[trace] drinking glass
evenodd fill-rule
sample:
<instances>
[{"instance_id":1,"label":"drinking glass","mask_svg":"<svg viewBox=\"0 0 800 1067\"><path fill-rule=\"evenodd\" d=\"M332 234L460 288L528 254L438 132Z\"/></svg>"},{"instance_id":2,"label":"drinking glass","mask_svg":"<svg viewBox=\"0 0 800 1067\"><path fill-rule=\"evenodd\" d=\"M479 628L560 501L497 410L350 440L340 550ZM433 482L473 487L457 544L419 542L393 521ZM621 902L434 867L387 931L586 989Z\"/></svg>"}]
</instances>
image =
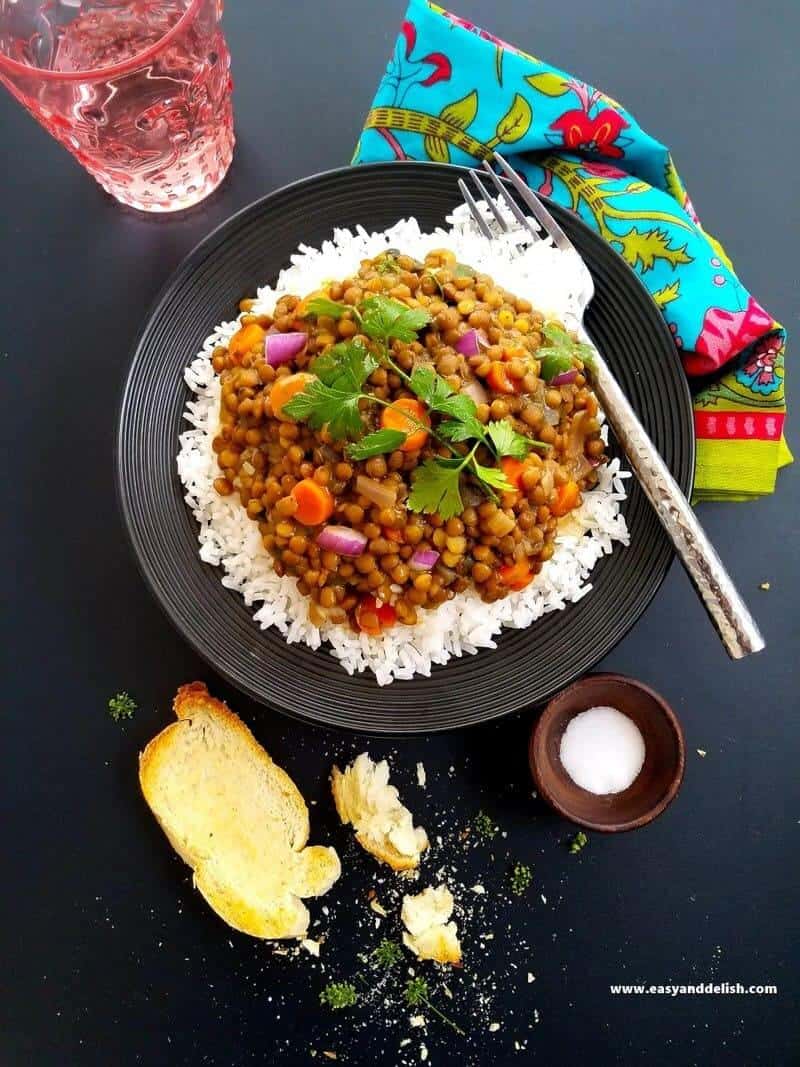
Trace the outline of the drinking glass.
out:
<instances>
[{"instance_id":1,"label":"drinking glass","mask_svg":"<svg viewBox=\"0 0 800 1067\"><path fill-rule=\"evenodd\" d=\"M221 0L0 0L0 80L45 128L64 145L109 193L124 203L145 211L164 212L186 208L202 200L218 186L230 165L234 143L229 52L220 26Z\"/></svg>"}]
</instances>

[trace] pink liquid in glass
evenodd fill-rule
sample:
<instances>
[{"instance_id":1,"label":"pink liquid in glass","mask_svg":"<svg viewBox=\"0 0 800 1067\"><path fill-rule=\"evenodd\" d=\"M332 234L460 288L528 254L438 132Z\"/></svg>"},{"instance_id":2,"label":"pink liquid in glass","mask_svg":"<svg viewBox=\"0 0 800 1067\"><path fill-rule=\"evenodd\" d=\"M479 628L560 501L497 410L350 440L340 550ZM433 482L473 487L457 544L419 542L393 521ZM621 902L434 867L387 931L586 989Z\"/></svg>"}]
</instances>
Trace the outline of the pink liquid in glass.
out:
<instances>
[{"instance_id":1,"label":"pink liquid in glass","mask_svg":"<svg viewBox=\"0 0 800 1067\"><path fill-rule=\"evenodd\" d=\"M168 211L188 207L203 199L220 183L230 164L234 144L229 53L219 23L222 0L49 0L0 0L0 78L32 114L119 200L146 211Z\"/></svg>"}]
</instances>

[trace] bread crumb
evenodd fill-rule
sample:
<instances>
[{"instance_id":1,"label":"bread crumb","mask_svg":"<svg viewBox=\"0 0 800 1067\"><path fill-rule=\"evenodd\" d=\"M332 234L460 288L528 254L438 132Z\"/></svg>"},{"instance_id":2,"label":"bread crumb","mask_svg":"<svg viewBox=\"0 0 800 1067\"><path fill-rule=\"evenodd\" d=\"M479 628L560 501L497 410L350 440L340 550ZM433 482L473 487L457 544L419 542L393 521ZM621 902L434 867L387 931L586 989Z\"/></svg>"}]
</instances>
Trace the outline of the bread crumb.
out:
<instances>
[{"instance_id":1,"label":"bread crumb","mask_svg":"<svg viewBox=\"0 0 800 1067\"><path fill-rule=\"evenodd\" d=\"M759 584L759 588L763 591L769 591L771 586L769 581L765 581Z\"/></svg>"},{"instance_id":2,"label":"bread crumb","mask_svg":"<svg viewBox=\"0 0 800 1067\"><path fill-rule=\"evenodd\" d=\"M489 1032L495 1032L500 1031L501 1025L498 1021L490 1023L488 1028Z\"/></svg>"},{"instance_id":3,"label":"bread crumb","mask_svg":"<svg viewBox=\"0 0 800 1067\"><path fill-rule=\"evenodd\" d=\"M410 1043L411 1045L411 1039L409 1038L403 1038L399 1043L399 1047L402 1048L407 1047Z\"/></svg>"},{"instance_id":4,"label":"bread crumb","mask_svg":"<svg viewBox=\"0 0 800 1067\"><path fill-rule=\"evenodd\" d=\"M301 947L305 949L311 956L319 957L321 944L321 942L310 939L305 939L301 941Z\"/></svg>"},{"instance_id":5,"label":"bread crumb","mask_svg":"<svg viewBox=\"0 0 800 1067\"><path fill-rule=\"evenodd\" d=\"M703 749L698 748L697 751L696 749L697 753L700 757L704 757L707 755L707 751Z\"/></svg>"},{"instance_id":6,"label":"bread crumb","mask_svg":"<svg viewBox=\"0 0 800 1067\"><path fill-rule=\"evenodd\" d=\"M369 901L369 906L375 913L384 918L388 917L388 913L376 898L374 898Z\"/></svg>"},{"instance_id":7,"label":"bread crumb","mask_svg":"<svg viewBox=\"0 0 800 1067\"><path fill-rule=\"evenodd\" d=\"M410 1026L415 1028L424 1027L426 1024L426 1020L424 1016L420 1015L415 1015L410 1017L409 1022Z\"/></svg>"},{"instance_id":8,"label":"bread crumb","mask_svg":"<svg viewBox=\"0 0 800 1067\"><path fill-rule=\"evenodd\" d=\"M535 981L535 976L530 972L528 972L527 976L527 980L528 984L533 983L531 982Z\"/></svg>"},{"instance_id":9,"label":"bread crumb","mask_svg":"<svg viewBox=\"0 0 800 1067\"><path fill-rule=\"evenodd\" d=\"M335 1051L327 1050L323 1050L323 1056L331 1060L338 1060L338 1055Z\"/></svg>"},{"instance_id":10,"label":"bread crumb","mask_svg":"<svg viewBox=\"0 0 800 1067\"><path fill-rule=\"evenodd\" d=\"M423 763L419 761L416 765L416 770L418 785L424 788L426 785L427 780L426 771Z\"/></svg>"},{"instance_id":11,"label":"bread crumb","mask_svg":"<svg viewBox=\"0 0 800 1067\"><path fill-rule=\"evenodd\" d=\"M424 1063L428 1058L428 1049L423 1043L420 1047L420 1058Z\"/></svg>"},{"instance_id":12,"label":"bread crumb","mask_svg":"<svg viewBox=\"0 0 800 1067\"><path fill-rule=\"evenodd\" d=\"M484 886L480 884L475 884L471 889L472 892L479 895L485 895L486 891Z\"/></svg>"}]
</instances>

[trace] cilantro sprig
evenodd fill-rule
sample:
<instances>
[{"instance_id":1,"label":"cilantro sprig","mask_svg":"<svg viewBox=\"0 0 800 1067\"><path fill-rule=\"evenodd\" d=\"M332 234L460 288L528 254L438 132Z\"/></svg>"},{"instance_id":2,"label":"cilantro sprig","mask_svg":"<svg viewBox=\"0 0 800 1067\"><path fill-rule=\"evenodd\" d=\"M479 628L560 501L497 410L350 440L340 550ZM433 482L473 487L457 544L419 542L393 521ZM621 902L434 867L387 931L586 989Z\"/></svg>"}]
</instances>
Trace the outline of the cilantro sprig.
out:
<instances>
[{"instance_id":1,"label":"cilantro sprig","mask_svg":"<svg viewBox=\"0 0 800 1067\"><path fill-rule=\"evenodd\" d=\"M335 1011L354 1006L358 999L358 994L353 984L348 982L331 982L320 992L320 1003L326 1005Z\"/></svg>"},{"instance_id":2,"label":"cilantro sprig","mask_svg":"<svg viewBox=\"0 0 800 1067\"><path fill-rule=\"evenodd\" d=\"M541 377L546 382L550 382L553 378L574 368L574 359L579 359L590 365L594 354L591 346L574 340L560 324L549 322L540 327L543 335L549 343L539 348L537 355L541 360Z\"/></svg>"},{"instance_id":3,"label":"cilantro sprig","mask_svg":"<svg viewBox=\"0 0 800 1067\"><path fill-rule=\"evenodd\" d=\"M349 311L357 321L361 333L373 343L378 355L358 338L335 345L310 365L316 379L284 405L284 411L292 418L307 422L314 429L325 427L333 439L352 439L347 449L350 459L363 460L401 448L407 435L400 430L382 429L365 435L361 409L370 403L390 407L387 401L363 390L365 382L381 363L390 368L429 409L440 417L438 427L420 423L451 454L427 459L413 471L408 506L413 512L438 513L446 520L464 511L461 489L462 476L471 477L491 499L497 500L496 492L511 492L514 488L500 468L480 463L475 455L481 445L498 461L504 457L523 459L533 447L551 447L520 434L505 418L484 424L478 419L476 403L467 395L455 392L446 380L431 367L418 363L409 375L392 358L389 347L394 340L410 344L431 320L428 311L382 295L370 295L357 307L338 303L323 296L308 301L304 314L340 318ZM404 413L411 423L416 421L410 413Z\"/></svg>"}]
</instances>

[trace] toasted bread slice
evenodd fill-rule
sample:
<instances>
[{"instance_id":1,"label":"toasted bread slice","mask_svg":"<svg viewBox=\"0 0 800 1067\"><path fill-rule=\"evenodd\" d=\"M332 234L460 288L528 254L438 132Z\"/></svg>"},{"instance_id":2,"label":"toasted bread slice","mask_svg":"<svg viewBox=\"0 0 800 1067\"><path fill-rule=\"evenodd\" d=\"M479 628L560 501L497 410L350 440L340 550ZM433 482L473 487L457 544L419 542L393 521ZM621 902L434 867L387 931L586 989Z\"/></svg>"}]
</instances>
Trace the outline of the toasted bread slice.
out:
<instances>
[{"instance_id":1,"label":"toasted bread slice","mask_svg":"<svg viewBox=\"0 0 800 1067\"><path fill-rule=\"evenodd\" d=\"M345 825L352 824L356 832L356 839L363 848L399 872L418 867L422 853L428 846L428 839L424 828L414 827L411 812L400 803L397 789L389 784L389 768L386 761L375 764L366 753L362 753L342 772L334 765L331 778L332 792L339 817Z\"/></svg>"},{"instance_id":2,"label":"toasted bread slice","mask_svg":"<svg viewBox=\"0 0 800 1067\"><path fill-rule=\"evenodd\" d=\"M304 937L310 916L300 898L324 894L340 876L340 861L333 847L305 847L309 834L308 808L290 777L274 763L242 721L223 703L211 697L203 683L193 683L180 688L173 702L178 721L168 726L148 744L139 759L139 778L144 797L176 851L194 871L194 884L214 910L233 928L259 938Z\"/></svg>"},{"instance_id":3,"label":"toasted bread slice","mask_svg":"<svg viewBox=\"0 0 800 1067\"><path fill-rule=\"evenodd\" d=\"M434 888L427 888L417 895L404 895L401 916L407 932L403 933L403 943L420 958L458 966L461 962L461 950L455 922L449 921L454 905L452 894L445 885Z\"/></svg>"}]
</instances>

